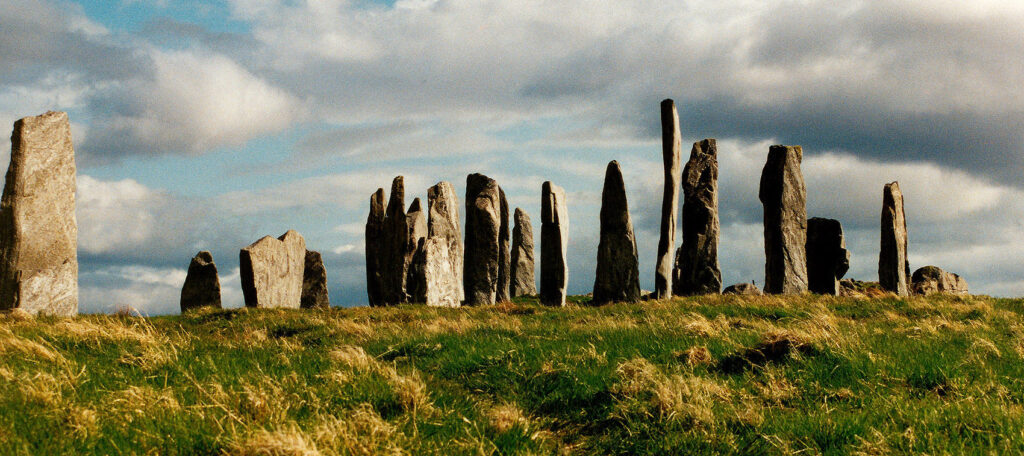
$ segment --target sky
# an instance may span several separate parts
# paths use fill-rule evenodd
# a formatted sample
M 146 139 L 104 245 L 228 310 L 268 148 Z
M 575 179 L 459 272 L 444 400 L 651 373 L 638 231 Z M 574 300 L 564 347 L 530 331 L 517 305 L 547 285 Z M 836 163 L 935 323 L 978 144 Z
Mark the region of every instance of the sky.
M 53 109 L 69 112 L 78 169 L 77 215 L 79 228 L 80 312 L 93 314 L 131 307 L 150 315 L 176 313 L 188 263 L 198 250 L 210 250 L 219 269 L 225 307 L 242 306 L 238 267 L 238 250 L 262 237 L 296 229 L 325 260 L 332 305 L 365 305 L 364 228 L 371 193 L 405 175 L 407 205 L 436 182 L 449 180 L 463 197 L 466 175 L 477 171 L 498 180 L 513 207 L 522 207 L 538 225 L 542 182 L 550 180 L 566 189 L 570 216 L 569 293 L 585 294 L 593 288 L 602 180 L 609 160 L 621 163 L 639 248 L 641 288 L 652 290 L 662 191 L 659 101 L 670 97 L 678 105 L 685 161 L 692 142 L 715 137 L 719 144 L 721 236 L 718 250 L 725 284 L 764 280 L 764 257 L 758 181 L 770 144 L 803 145 L 808 215 L 841 220 L 852 255 L 848 277 L 876 281 L 883 184 L 898 180 L 905 196 L 911 270 L 931 264 L 964 276 L 973 292 L 999 296 L 1024 296 L 1024 33 L 1024 1 L 883 0 L 838 2 L 827 0 L 565 1 L 441 0 L 362 1 L 358 0 L 0 0 L 0 126 Z M 10 137 L 0 144 L 0 167 L 9 162 Z

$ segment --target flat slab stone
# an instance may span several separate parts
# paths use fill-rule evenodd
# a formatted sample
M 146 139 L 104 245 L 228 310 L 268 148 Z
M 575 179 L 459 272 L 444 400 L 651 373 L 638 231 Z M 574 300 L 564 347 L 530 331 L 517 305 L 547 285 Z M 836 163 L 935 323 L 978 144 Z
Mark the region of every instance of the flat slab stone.
M 297 231 L 289 230 L 277 239 L 267 236 L 240 250 L 240 276 L 245 305 L 249 307 L 272 308 L 300 308 L 306 256 L 305 240 Z
M 763 295 L 762 291 L 755 285 L 751 283 L 739 283 L 726 287 L 722 292 L 722 294 L 749 295 Z
M 366 265 L 368 302 L 370 306 L 380 306 L 384 304 L 383 295 L 382 257 L 383 253 L 384 221 L 385 217 L 384 192 L 383 188 L 379 188 L 370 198 L 370 207 L 365 230 L 365 257 Z
M 185 281 L 181 290 L 180 307 L 182 313 L 195 308 L 207 307 L 222 308 L 221 293 L 217 268 L 209 251 L 200 251 L 194 256 L 189 265 Z
M 300 307 L 304 309 L 326 309 L 330 307 L 326 268 L 325 268 L 320 252 L 307 250 L 305 255 L 302 291 L 300 302 Z
M 882 288 L 903 297 L 909 295 L 909 289 L 910 269 L 907 254 L 908 242 L 902 192 L 897 181 L 884 185 L 880 230 L 881 234 L 880 249 L 878 270 L 879 282 Z
M 566 289 L 569 271 L 567 260 L 567 252 L 569 228 L 569 222 L 566 197 L 564 189 L 548 181 L 543 183 L 542 189 L 541 266 L 541 277 L 540 300 L 542 304 L 553 306 L 564 306 L 566 301 Z
M 533 295 L 537 294 L 535 274 L 534 237 L 530 216 L 523 210 L 516 208 L 514 214 L 515 225 L 512 232 L 511 270 L 510 275 L 510 297 Z
M 655 282 L 655 299 L 665 299 L 672 296 L 673 284 L 672 285 L 675 262 L 675 235 L 681 174 L 681 137 L 679 125 L 678 114 L 673 100 L 667 99 L 662 101 L 660 105 L 661 117 L 664 172 L 664 190 L 660 229 L 660 235 L 656 259 Z
M 774 145 L 770 147 L 767 161 L 763 169 L 760 183 L 759 196 L 764 208 L 764 241 L 766 257 L 764 294 L 799 294 L 807 291 L 806 239 L 807 224 L 806 209 L 806 190 L 800 167 L 802 159 L 802 147 Z
M 722 282 L 718 256 L 718 243 L 720 228 L 718 213 L 717 181 L 718 177 L 717 144 L 715 139 L 705 139 L 692 145 L 690 157 L 682 173 L 683 208 L 682 219 L 682 245 L 676 256 L 676 267 L 679 271 L 674 274 L 673 294 L 686 296 L 690 295 L 717 294 L 721 290 Z
M 629 212 L 625 186 L 620 167 L 617 161 L 611 161 L 607 167 L 602 196 L 602 204 L 600 214 L 600 238 L 597 257 L 597 265 L 593 293 L 593 304 L 600 304 L 612 302 L 635 302 L 640 300 L 640 294 L 638 264 L 638 256 L 634 231 Z
M 447 245 L 447 254 L 450 264 L 449 268 L 455 276 L 457 292 L 457 302 L 461 302 L 465 297 L 463 286 L 463 269 L 464 257 L 460 224 L 459 207 L 457 196 L 451 183 L 443 181 L 428 189 L 428 238 L 436 238 L 443 239 Z
M 465 305 L 483 305 L 496 303 L 497 294 L 500 244 L 499 237 L 501 225 L 501 209 L 500 188 L 495 181 L 481 174 L 472 174 L 467 177 L 466 200 L 466 214 L 464 272 Z

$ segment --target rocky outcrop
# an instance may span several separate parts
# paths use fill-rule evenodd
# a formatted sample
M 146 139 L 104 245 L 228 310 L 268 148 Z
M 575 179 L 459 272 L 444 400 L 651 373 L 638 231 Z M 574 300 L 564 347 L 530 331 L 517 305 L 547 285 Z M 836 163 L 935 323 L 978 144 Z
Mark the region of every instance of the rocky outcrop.
M 739 283 L 726 287 L 722 292 L 722 294 L 747 295 L 763 295 L 762 291 L 753 283 Z
M 300 307 L 304 309 L 326 309 L 330 307 L 326 270 L 320 252 L 307 250 L 305 255 L 302 291 L 300 301 Z
M 954 273 L 947 272 L 935 266 L 925 266 L 915 271 L 911 278 L 911 290 L 914 294 L 925 295 L 936 293 L 944 293 L 962 295 L 968 295 L 968 285 L 966 281 L 958 275 Z
M 910 272 L 907 251 L 908 242 L 902 192 L 897 181 L 884 185 L 883 192 L 883 201 L 881 217 L 881 237 L 878 271 L 880 287 L 901 296 L 907 296 L 909 292 L 909 284 Z
M 769 151 L 768 158 L 763 170 L 760 182 L 759 197 L 764 207 L 764 241 L 766 257 L 766 272 L 764 292 L 771 294 L 795 294 L 807 291 L 807 270 L 805 253 L 807 224 L 806 211 L 806 190 L 800 167 L 802 159 L 802 150 L 800 146 L 772 145 Z
M 406 214 L 408 234 L 406 238 L 408 242 L 404 248 L 405 260 L 407 265 L 406 292 L 406 302 L 426 303 L 426 279 L 425 275 L 426 259 L 424 245 L 428 232 L 427 216 L 422 209 L 419 198 L 415 198 Z
M 542 189 L 541 238 L 541 277 L 540 300 L 542 304 L 553 306 L 564 306 L 566 301 L 566 287 L 569 273 L 567 259 L 568 233 L 569 223 L 566 197 L 564 189 L 548 181 L 543 183 Z
M 218 309 L 222 307 L 221 292 L 217 268 L 209 251 L 200 251 L 192 259 L 188 268 L 186 278 L 181 291 L 180 302 L 180 308 L 182 313 L 192 309 L 203 307 L 213 307 Z
M 496 297 L 496 302 L 504 302 L 511 299 L 510 290 L 511 259 L 510 252 L 510 227 L 509 208 L 505 193 L 499 186 L 500 212 L 499 241 L 498 274 Z
M 383 295 L 383 265 L 387 263 L 381 260 L 383 255 L 384 222 L 385 218 L 384 191 L 381 187 L 370 197 L 370 208 L 366 223 L 365 236 L 365 247 L 368 301 L 370 306 L 379 306 L 384 304 Z
M 428 239 L 442 239 L 447 246 L 446 253 L 450 264 L 448 268 L 437 267 L 437 270 L 450 270 L 454 276 L 456 292 L 455 301 L 457 306 L 464 299 L 463 282 L 463 252 L 457 196 L 451 182 L 440 182 L 428 190 Z M 438 258 L 437 254 L 431 258 Z
M 619 164 L 613 160 L 607 166 L 602 197 L 602 204 L 600 214 L 600 240 L 598 248 L 596 276 L 593 291 L 593 304 L 601 304 L 612 302 L 634 302 L 640 300 L 637 247 L 627 201 L 625 186 Z
M 845 275 L 849 268 L 850 252 L 846 249 L 845 240 L 841 223 L 835 219 L 817 218 L 812 218 L 807 221 L 807 231 L 806 252 L 808 285 L 809 291 L 820 294 L 836 295 L 840 294 L 839 280 Z
M 720 292 L 722 284 L 718 258 L 718 241 L 720 229 L 718 211 L 717 181 L 718 177 L 717 146 L 715 139 L 705 139 L 692 145 L 690 157 L 682 173 L 682 189 L 684 197 L 682 219 L 682 246 L 676 257 L 676 266 L 678 270 L 674 275 L 673 291 L 675 295 L 688 295 L 715 294 Z
M 495 304 L 498 280 L 499 244 L 499 236 L 501 225 L 501 210 L 500 189 L 495 181 L 481 174 L 472 174 L 467 177 L 466 202 L 466 219 L 464 273 L 463 279 L 465 294 L 465 304 L 471 305 Z
M 537 294 L 535 276 L 534 237 L 530 218 L 528 214 L 520 208 L 516 208 L 514 214 L 515 225 L 512 232 L 512 241 L 510 283 L 510 296 L 514 297 Z
M 67 113 L 53 111 L 37 116 L 24 118 L 15 122 L 11 139 L 11 155 L 0 206 L 0 310 L 16 308 L 28 313 L 61 316 L 73 316 L 78 314 L 78 291 L 77 224 L 75 210 L 76 172 L 75 156 Z
M 290 230 L 277 239 L 267 236 L 240 250 L 240 276 L 245 305 L 249 307 L 274 308 L 278 307 L 293 308 L 300 308 L 306 256 L 305 239 L 294 230 Z
M 667 99 L 661 102 L 661 118 L 664 173 L 664 190 L 660 229 L 660 235 L 657 253 L 655 277 L 655 295 L 657 299 L 664 299 L 672 296 L 673 286 L 672 282 L 675 259 L 673 255 L 675 250 L 675 232 L 680 183 L 681 137 L 678 116 L 673 100 Z
M 406 292 L 406 283 L 413 252 L 408 251 L 409 241 L 409 227 L 404 205 L 404 176 L 396 176 L 393 181 L 389 200 L 386 209 L 382 232 L 380 263 L 383 305 L 397 305 L 408 301 L 408 296 Z
M 450 258 L 449 249 L 449 244 L 445 238 L 431 237 L 425 240 L 423 249 L 424 287 L 423 300 L 428 306 L 447 307 L 460 307 L 459 291 L 462 287 L 462 283 L 458 281 L 458 276 L 452 268 L 454 263 Z

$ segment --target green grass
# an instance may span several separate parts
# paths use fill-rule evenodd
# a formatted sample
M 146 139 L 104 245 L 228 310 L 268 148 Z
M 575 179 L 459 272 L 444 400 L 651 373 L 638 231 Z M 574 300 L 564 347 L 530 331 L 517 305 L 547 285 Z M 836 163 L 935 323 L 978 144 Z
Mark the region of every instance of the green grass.
M 166 317 L 81 316 L 73 319 L 29 318 L 15 314 L 0 316 L 0 454 L 579 454 L 1012 454 L 1024 452 L 1024 301 L 979 297 L 877 298 L 711 296 L 586 308 L 578 298 L 567 309 L 544 308 L 530 298 L 492 307 L 441 309 L 419 307 L 336 309 L 321 312 L 251 309 L 209 311 Z

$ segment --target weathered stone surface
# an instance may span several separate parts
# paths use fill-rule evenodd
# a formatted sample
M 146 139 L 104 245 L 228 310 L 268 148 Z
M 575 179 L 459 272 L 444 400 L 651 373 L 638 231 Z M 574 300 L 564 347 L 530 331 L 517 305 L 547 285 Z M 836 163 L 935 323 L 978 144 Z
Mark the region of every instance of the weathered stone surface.
M 326 309 L 330 307 L 326 270 L 320 252 L 307 250 L 305 254 L 302 290 L 300 301 L 300 307 L 304 309 Z
M 602 196 L 602 204 L 600 214 L 600 234 L 595 281 L 593 291 L 593 304 L 601 304 L 612 302 L 635 302 L 640 299 L 640 295 L 637 248 L 627 200 L 625 187 L 620 167 L 617 161 L 611 161 L 607 167 Z
M 245 305 L 249 307 L 274 308 L 278 307 L 293 308 L 300 308 L 306 255 L 305 240 L 297 231 L 290 230 L 277 239 L 267 236 L 240 250 L 240 276 Z
M 564 189 L 546 180 L 542 185 L 541 242 L 541 277 L 540 300 L 542 304 L 554 306 L 564 306 L 566 299 L 566 289 L 569 271 L 567 260 L 568 232 L 569 226 L 567 203 Z
M 428 231 L 428 227 L 426 215 L 422 209 L 419 198 L 415 198 L 406 214 L 408 231 L 407 242 L 405 249 L 408 276 L 406 282 L 406 302 L 426 303 L 426 278 L 425 274 L 426 260 L 424 245 Z
M 510 290 L 511 257 L 510 254 L 510 227 L 509 208 L 504 191 L 499 187 L 500 211 L 499 242 L 498 275 L 496 294 L 496 302 L 503 302 L 511 299 Z
M 515 225 L 512 232 L 511 268 L 510 277 L 510 296 L 515 297 L 527 295 L 537 295 L 535 275 L 534 239 L 531 220 L 528 214 L 520 208 L 516 208 L 514 215 Z
M 672 296 L 672 284 L 675 259 L 673 255 L 675 248 L 675 232 L 680 183 L 681 137 L 678 116 L 673 100 L 667 99 L 661 102 L 661 116 L 664 170 L 664 190 L 659 240 L 656 263 L 655 280 L 655 294 L 657 299 L 664 299 Z
M 717 181 L 718 177 L 717 144 L 715 139 L 705 139 L 692 145 L 690 157 L 682 172 L 682 189 L 684 197 L 682 219 L 682 245 L 676 256 L 676 266 L 679 270 L 674 274 L 673 291 L 674 295 L 694 295 L 719 293 L 722 285 L 721 275 L 718 258 L 718 241 L 720 229 L 718 210 Z
M 221 293 L 217 268 L 209 251 L 199 251 L 191 261 L 188 269 L 186 278 L 181 291 L 180 302 L 180 308 L 183 313 L 193 308 L 208 307 L 222 308 Z
M 15 122 L 11 139 L 11 159 L 0 204 L 0 310 L 18 308 L 30 314 L 45 314 L 59 316 L 75 316 L 78 312 L 77 222 L 75 212 L 76 171 L 75 158 L 67 113 L 53 111 L 37 116 L 24 118 Z
M 458 295 L 459 291 L 462 287 L 462 283 L 458 281 L 458 276 L 452 268 L 454 263 L 451 259 L 449 253 L 449 244 L 445 238 L 431 237 L 425 240 L 423 249 L 424 279 L 424 301 L 428 306 L 449 307 L 458 307 L 461 302 Z
M 409 232 L 408 219 L 405 212 L 404 197 L 404 176 L 396 176 L 393 181 L 389 201 L 386 209 L 382 233 L 380 263 L 382 290 L 382 305 L 397 305 L 408 301 L 406 282 L 413 252 L 409 252 Z
M 463 249 L 461 239 L 461 232 L 457 196 L 451 182 L 440 182 L 428 190 L 428 238 L 441 238 L 447 243 L 447 255 L 451 264 L 449 268 L 455 276 L 455 280 L 457 291 L 456 302 L 457 306 L 464 299 L 463 280 Z
M 772 294 L 795 294 L 807 291 L 807 270 L 805 253 L 807 224 L 806 211 L 806 190 L 800 167 L 802 159 L 802 147 L 774 145 L 770 147 L 767 161 L 763 169 L 760 184 L 759 196 L 764 208 L 764 239 L 766 258 L 766 272 L 764 292 Z
M 884 185 L 881 219 L 881 235 L 879 264 L 878 268 L 879 282 L 883 289 L 893 292 L 900 296 L 907 296 L 909 292 L 909 284 L 910 272 L 907 251 L 908 242 L 902 192 L 897 181 Z
M 936 293 L 945 293 L 963 295 L 968 294 L 968 285 L 966 281 L 958 275 L 954 273 L 947 272 L 935 266 L 925 266 L 915 271 L 912 276 L 911 281 L 911 289 L 914 294 L 925 295 Z
M 822 218 L 812 218 L 807 221 L 807 231 L 806 252 L 808 287 L 811 292 L 821 294 L 836 295 L 840 293 L 839 281 L 849 269 L 850 252 L 845 248 L 845 240 L 841 224 L 838 220 Z
M 500 189 L 495 181 L 481 174 L 472 174 L 467 177 L 466 202 L 466 221 L 464 269 L 463 279 L 466 305 L 495 304 L 498 280 L 499 254 L 499 236 L 501 224 L 501 212 Z
M 762 291 L 753 283 L 739 283 L 726 287 L 722 292 L 722 294 L 749 295 L 763 295 Z
M 368 302 L 370 306 L 378 306 L 383 305 L 383 286 L 382 265 L 383 245 L 385 212 L 384 199 L 384 191 L 381 187 L 370 197 L 370 208 L 366 223 L 365 240 L 365 246 Z

